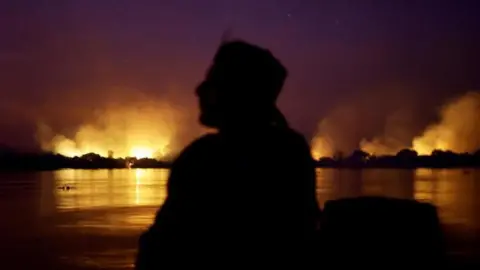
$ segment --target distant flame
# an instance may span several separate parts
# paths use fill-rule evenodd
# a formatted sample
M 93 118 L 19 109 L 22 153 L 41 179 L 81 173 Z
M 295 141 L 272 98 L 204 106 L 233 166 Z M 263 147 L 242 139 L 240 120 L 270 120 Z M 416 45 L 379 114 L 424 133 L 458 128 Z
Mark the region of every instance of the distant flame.
M 427 130 L 422 136 L 418 137 L 413 140 L 413 148 L 418 154 L 423 155 L 427 155 L 431 154 L 435 150 L 440 150 L 445 151 L 451 149 L 448 142 L 455 140 L 451 131 L 442 129 L 441 127 L 434 127 Z
M 451 151 L 458 153 L 470 152 L 471 153 L 480 149 L 480 92 L 469 92 L 445 104 L 440 111 L 440 121 L 427 126 L 422 133 L 415 137 L 414 135 L 407 132 L 411 124 L 410 119 L 415 117 L 400 111 L 391 115 L 387 118 L 384 133 L 370 140 L 364 139 L 358 142 L 358 148 L 367 153 L 373 155 L 394 155 L 403 149 L 409 149 L 414 150 L 420 155 L 430 155 L 434 150 Z M 319 125 L 320 132 L 313 138 L 311 148 L 313 157 L 317 159 L 326 156 L 332 157 L 334 148 L 338 145 L 342 134 L 347 134 L 350 132 L 349 127 L 353 126 L 352 122 L 340 120 L 350 118 L 346 116 L 355 113 L 344 109 L 341 116 L 335 111 L 328 117 L 322 120 Z M 356 149 L 348 149 L 352 151 Z
M 311 149 L 311 154 L 314 159 L 317 160 L 323 157 L 332 157 L 332 156 L 334 152 L 332 144 L 328 138 L 324 137 L 316 137 L 312 140 Z
M 413 139 L 413 149 L 422 155 L 429 155 L 435 150 L 450 150 L 458 153 L 467 152 L 472 152 L 480 148 L 480 94 L 476 92 L 470 92 L 444 106 L 441 112 L 441 121 L 426 128 L 422 135 Z
M 170 154 L 172 150 L 170 146 L 178 133 L 179 126 L 178 113 L 173 111 L 170 107 L 159 104 L 142 104 L 139 106 L 122 106 L 110 107 L 100 112 L 96 120 L 91 123 L 86 124 L 79 127 L 73 138 L 68 138 L 64 135 L 58 134 L 51 139 L 47 140 L 43 139 L 42 143 L 44 150 L 51 151 L 70 157 L 79 156 L 89 153 L 94 153 L 106 157 L 112 152 L 114 158 L 123 157 L 150 158 L 162 158 Z
M 152 158 L 154 153 L 154 150 L 149 148 L 143 147 L 134 147 L 130 152 L 130 156 L 138 158 Z

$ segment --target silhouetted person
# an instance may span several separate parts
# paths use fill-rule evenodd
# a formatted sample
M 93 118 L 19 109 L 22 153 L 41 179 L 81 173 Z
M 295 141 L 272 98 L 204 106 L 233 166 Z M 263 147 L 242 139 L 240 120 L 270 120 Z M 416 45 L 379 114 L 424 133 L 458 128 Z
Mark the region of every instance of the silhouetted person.
M 218 133 L 208 134 L 196 140 L 185 149 L 174 162 L 168 183 L 168 197 L 158 213 L 153 225 L 141 237 L 136 269 L 183 269 L 186 265 L 199 269 L 204 266 L 228 269 L 240 266 L 285 266 L 294 263 L 297 270 L 301 264 L 307 265 L 310 257 L 317 216 L 319 212 L 315 195 L 315 169 L 308 144 L 302 136 L 290 128 L 275 104 L 287 76 L 287 71 L 269 51 L 241 41 L 232 41 L 221 45 L 204 80 L 197 89 L 201 114 L 200 121 L 205 126 L 217 129 Z

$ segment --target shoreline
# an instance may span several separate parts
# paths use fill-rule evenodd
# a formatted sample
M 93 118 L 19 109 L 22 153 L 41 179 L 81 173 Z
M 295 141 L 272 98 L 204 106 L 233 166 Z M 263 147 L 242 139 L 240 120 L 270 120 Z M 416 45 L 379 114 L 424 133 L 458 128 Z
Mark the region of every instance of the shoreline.
M 389 170 L 416 170 L 420 169 L 435 170 L 464 170 L 467 172 L 470 170 L 476 170 L 480 169 L 480 166 L 373 166 L 344 166 L 340 165 L 334 166 L 330 166 L 316 165 L 314 169 L 323 169 L 346 170 L 376 170 L 380 169 Z M 147 169 L 171 169 L 171 165 L 165 165 L 163 166 L 143 166 L 121 167 L 112 167 L 90 166 L 77 166 L 55 167 L 46 167 L 42 168 L 38 167 L 34 168 L 0 168 L 0 173 L 17 172 L 45 172 L 49 171 L 72 170 L 124 170 Z
M 410 170 L 419 169 L 480 169 L 480 150 L 472 154 L 466 153 L 460 154 L 447 151 L 435 151 L 430 155 L 418 155 L 415 151 L 403 150 L 395 155 L 374 156 L 358 150 L 349 156 L 344 157 L 340 156 L 334 158 L 324 157 L 317 160 L 312 158 L 316 168 L 342 169 L 353 169 L 357 170 L 376 169 L 406 169 Z M 24 154 L 14 153 L 0 155 L 0 172 L 11 171 L 51 171 L 65 169 L 134 169 L 138 168 L 145 169 L 171 169 L 174 158 L 174 156 L 169 157 L 162 160 L 151 158 L 140 158 L 130 157 L 122 158 L 104 157 L 94 153 L 90 153 L 79 157 L 67 157 L 59 154 L 47 153 Z

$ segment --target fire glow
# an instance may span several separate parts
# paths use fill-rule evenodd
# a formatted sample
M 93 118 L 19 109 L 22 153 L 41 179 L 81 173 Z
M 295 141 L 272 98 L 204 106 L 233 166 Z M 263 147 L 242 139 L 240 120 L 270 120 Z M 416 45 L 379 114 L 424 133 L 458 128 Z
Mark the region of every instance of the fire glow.
M 61 134 L 56 134 L 52 136 L 48 136 L 48 134 L 54 133 L 45 126 L 41 129 L 42 137 L 42 146 L 44 150 L 60 154 L 69 157 L 81 156 L 88 153 L 94 153 L 104 157 L 124 158 L 128 157 L 161 159 L 173 153 L 172 152 L 171 145 L 176 137 L 179 129 L 179 115 L 170 107 L 163 104 L 143 103 L 137 106 L 111 106 L 104 110 L 98 112 L 95 121 L 90 122 L 79 127 L 71 138 Z
M 357 148 L 371 155 L 394 155 L 403 149 L 410 149 L 415 151 L 420 155 L 430 155 L 434 150 L 451 151 L 458 153 L 470 153 L 480 149 L 480 93 L 476 92 L 470 92 L 453 100 L 444 105 L 439 112 L 440 118 L 439 122 L 433 123 L 425 128 L 421 134 L 412 138 L 410 145 L 400 142 L 397 138 L 399 134 L 392 134 L 392 130 L 396 133 L 400 132 L 406 127 L 388 118 L 386 125 L 389 131 L 384 135 L 375 138 L 371 140 L 362 139 Z M 348 132 L 337 125 L 333 128 L 329 128 L 326 124 L 332 121 L 327 117 L 320 122 L 319 131 L 313 139 L 311 144 L 312 154 L 315 159 L 322 157 L 332 157 L 338 143 L 331 139 L 337 137 L 336 135 Z
M 53 131 L 46 125 L 39 125 L 39 140 L 43 149 L 69 157 L 81 156 L 90 153 L 94 153 L 104 157 L 125 158 L 129 157 L 163 159 L 180 151 L 183 145 L 178 143 L 181 129 L 187 127 L 192 138 L 199 134 L 183 118 L 187 113 L 181 110 L 175 110 L 166 102 L 143 101 L 135 104 L 107 106 L 97 112 L 96 116 L 78 127 L 72 136 Z M 342 106 L 320 122 L 318 131 L 311 142 L 311 154 L 317 160 L 322 157 L 334 157 L 339 151 L 354 150 L 359 149 L 371 155 L 394 155 L 403 149 L 411 149 L 422 155 L 429 155 L 435 150 L 448 150 L 459 153 L 472 152 L 480 149 L 480 92 L 470 92 L 446 104 L 442 108 L 439 113 L 440 119 L 437 123 L 432 123 L 418 134 L 409 136 L 406 141 L 401 138 L 407 137 L 402 133 L 409 127 L 400 116 L 394 114 L 387 117 L 384 134 L 369 140 L 365 139 L 351 143 L 345 143 L 342 139 L 344 134 L 355 132 L 355 123 L 358 119 L 349 116 L 355 116 L 355 111 Z

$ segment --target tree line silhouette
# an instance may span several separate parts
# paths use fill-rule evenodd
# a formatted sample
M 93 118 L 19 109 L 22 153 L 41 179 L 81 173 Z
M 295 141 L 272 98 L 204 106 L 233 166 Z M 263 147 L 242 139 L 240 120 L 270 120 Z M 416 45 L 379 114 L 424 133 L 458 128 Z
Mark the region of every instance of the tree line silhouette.
M 450 151 L 435 150 L 429 155 L 419 155 L 415 151 L 408 149 L 404 149 L 393 155 L 384 155 L 378 156 L 370 154 L 360 150 L 355 150 L 349 156 L 339 152 L 332 157 L 323 157 L 315 161 L 317 167 L 322 168 L 408 168 L 412 169 L 419 168 L 480 168 L 480 150 L 473 153 L 457 153 Z M 38 153 L 21 153 L 8 149 L 9 150 L 2 149 L 0 152 L 0 170 L 53 170 L 69 168 L 76 169 L 104 169 L 127 168 L 169 168 L 174 157 L 168 157 L 163 160 L 151 158 L 142 158 L 128 157 L 122 158 L 104 157 L 95 153 L 88 153 L 84 155 L 75 157 L 69 157 L 58 154 L 48 152 Z
M 150 158 L 140 158 L 130 157 L 120 158 L 104 157 L 94 153 L 89 153 L 81 156 L 71 157 L 67 157 L 60 154 L 50 153 L 21 153 L 9 152 L 7 153 L 0 153 L 0 170 L 8 171 L 39 170 L 54 170 L 71 168 L 72 169 L 104 169 L 137 168 L 168 168 L 170 165 L 170 161 L 163 161 Z
M 378 156 L 370 154 L 360 150 L 355 150 L 348 156 L 344 156 L 343 153 L 339 152 L 332 157 L 323 157 L 316 161 L 317 167 L 354 168 L 439 168 L 480 168 L 480 149 L 473 153 L 457 153 L 450 151 L 435 150 L 429 155 L 419 155 L 416 151 L 409 149 L 404 149 L 393 155 L 384 155 Z

